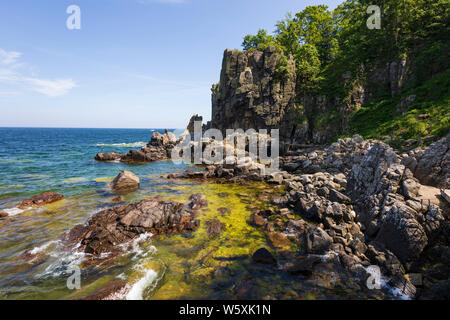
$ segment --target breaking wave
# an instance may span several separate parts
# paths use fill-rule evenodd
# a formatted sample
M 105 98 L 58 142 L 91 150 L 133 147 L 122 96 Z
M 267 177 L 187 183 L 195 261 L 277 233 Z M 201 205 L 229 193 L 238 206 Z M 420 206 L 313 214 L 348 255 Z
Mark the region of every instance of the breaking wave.
M 148 143 L 144 142 L 135 142 L 131 143 L 118 143 L 106 144 L 102 143 L 96 144 L 96 146 L 107 147 L 124 147 L 122 148 L 129 147 L 142 147 L 146 145 Z

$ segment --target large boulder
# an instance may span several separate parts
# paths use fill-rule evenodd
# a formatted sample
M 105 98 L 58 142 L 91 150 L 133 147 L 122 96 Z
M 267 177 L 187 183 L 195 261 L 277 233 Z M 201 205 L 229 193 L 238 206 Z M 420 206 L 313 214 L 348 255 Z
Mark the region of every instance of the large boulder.
M 154 235 L 165 234 L 172 234 L 192 231 L 198 228 L 198 221 L 194 219 L 198 210 L 190 209 L 195 206 L 190 203 L 186 205 L 181 203 L 170 201 L 165 201 L 160 198 L 149 198 L 136 203 L 111 208 L 98 212 L 83 225 L 78 225 L 62 237 L 66 243 L 74 245 L 80 243 L 78 249 L 96 256 L 106 252 L 119 253 L 125 248 L 121 245 L 127 243 L 143 234 L 150 234 Z
M 445 181 L 446 177 L 449 177 L 450 167 L 450 133 L 447 136 L 436 142 L 431 145 L 423 153 L 418 159 L 417 164 L 413 171 L 416 178 L 417 177 L 422 184 L 429 185 L 437 187 L 446 188 Z
M 23 200 L 21 204 L 17 207 L 20 209 L 24 209 L 32 207 L 40 206 L 54 202 L 61 200 L 65 197 L 64 196 L 60 194 L 53 192 L 44 192 L 44 193 L 37 195 L 34 196 L 29 199 Z
M 387 197 L 385 205 L 381 214 L 383 217 L 380 224 L 380 229 L 375 240 L 382 244 L 396 255 L 405 266 L 409 266 L 413 261 L 417 259 L 428 243 L 428 239 L 425 231 L 421 224 L 416 219 L 417 213 L 413 209 L 402 202 L 396 200 L 391 197 Z
M 129 171 L 124 170 L 119 173 L 119 174 L 111 183 L 111 187 L 113 191 L 118 192 L 124 192 L 133 191 L 139 188 L 140 182 L 139 178 L 133 173 Z
M 154 132 L 149 143 L 150 145 L 155 146 L 164 146 L 168 144 L 169 142 L 168 136 L 164 134 L 164 135 L 158 132 Z
M 308 253 L 322 254 L 326 253 L 329 249 L 333 241 L 331 237 L 320 227 L 312 227 L 307 230 L 306 237 L 306 249 Z

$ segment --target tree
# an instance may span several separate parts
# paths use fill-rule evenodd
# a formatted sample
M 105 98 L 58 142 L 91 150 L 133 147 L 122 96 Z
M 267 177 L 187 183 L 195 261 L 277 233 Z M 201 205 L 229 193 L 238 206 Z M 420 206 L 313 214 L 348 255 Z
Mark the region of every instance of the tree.
M 272 45 L 276 45 L 276 40 L 274 36 L 268 34 L 266 30 L 264 29 L 259 29 L 258 33 L 255 35 L 247 35 L 245 36 L 243 41 L 242 46 L 244 50 L 248 50 L 252 48 L 255 49 L 263 50 Z

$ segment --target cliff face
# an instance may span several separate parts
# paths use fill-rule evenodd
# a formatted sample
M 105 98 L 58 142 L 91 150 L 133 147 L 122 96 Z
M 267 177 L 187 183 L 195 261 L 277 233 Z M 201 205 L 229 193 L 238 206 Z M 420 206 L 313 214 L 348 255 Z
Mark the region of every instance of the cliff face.
M 363 80 L 354 81 L 354 76 L 349 72 L 343 74 L 340 80 L 347 85 L 348 91 L 345 97 L 339 97 L 325 95 L 307 96 L 296 96 L 296 72 L 295 63 L 292 57 L 285 57 L 273 47 L 269 47 L 264 51 L 253 50 L 246 52 L 233 51 L 228 49 L 224 52 L 220 82 L 212 87 L 212 120 L 206 127 L 219 129 L 225 134 L 225 129 L 270 129 L 275 128 L 280 130 L 280 142 L 284 151 L 289 144 L 299 144 L 310 143 L 321 144 L 329 142 L 348 127 L 351 114 L 365 104 L 369 102 L 381 92 L 393 96 L 399 95 L 409 76 L 409 64 L 404 60 L 383 65 L 369 72 L 361 71 L 363 75 L 358 77 Z
M 295 63 L 291 56 L 286 58 L 278 53 L 275 48 L 268 47 L 264 52 L 260 51 L 240 52 L 229 50 L 224 52 L 220 82 L 212 87 L 212 119 L 208 127 L 217 128 L 225 134 L 225 129 L 280 129 L 280 144 L 289 143 L 296 128 L 295 94 Z
M 331 95 L 299 96 L 297 102 L 302 113 L 307 123 L 308 132 L 298 131 L 294 137 L 294 141 L 305 141 L 317 144 L 322 144 L 330 142 L 334 138 L 347 129 L 349 125 L 352 113 L 358 110 L 364 105 L 370 102 L 381 95 L 394 97 L 400 94 L 402 90 L 411 76 L 410 64 L 406 59 L 382 65 L 370 71 L 365 71 L 362 66 L 357 81 L 354 80 L 355 76 L 349 72 L 343 73 L 339 80 L 347 86 L 347 92 L 345 96 L 338 97 Z

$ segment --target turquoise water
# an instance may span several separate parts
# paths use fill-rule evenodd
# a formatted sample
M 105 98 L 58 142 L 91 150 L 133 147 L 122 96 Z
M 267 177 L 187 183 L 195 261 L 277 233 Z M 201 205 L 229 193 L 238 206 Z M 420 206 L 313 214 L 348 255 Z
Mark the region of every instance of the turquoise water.
M 165 133 L 162 129 L 80 129 L 54 128 L 0 128 L 0 210 L 7 207 L 11 201 L 15 201 L 49 190 L 64 194 L 64 196 L 68 197 L 99 189 L 99 183 L 95 181 L 116 176 L 123 169 L 131 170 L 139 176 L 146 176 L 178 170 L 182 170 L 183 166 L 177 166 L 168 161 L 132 166 L 120 163 L 101 163 L 93 160 L 97 152 L 109 152 L 114 151 L 125 153 L 132 149 L 139 149 L 148 142 L 154 131 Z M 145 189 L 152 183 L 151 179 L 144 178 L 142 182 Z

